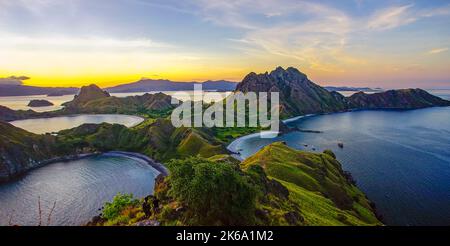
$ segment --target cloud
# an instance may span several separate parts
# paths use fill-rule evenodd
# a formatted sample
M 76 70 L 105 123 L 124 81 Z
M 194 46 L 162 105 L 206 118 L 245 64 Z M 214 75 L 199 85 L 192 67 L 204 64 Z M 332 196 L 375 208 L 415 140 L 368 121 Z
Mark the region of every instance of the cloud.
M 5 11 L 9 8 L 15 8 L 17 7 L 26 10 L 30 14 L 37 16 L 45 16 L 45 11 L 50 8 L 56 6 L 63 7 L 73 9 L 78 0 L 59 1 L 61 0 L 0 0 L 0 11 Z
M 354 28 L 355 22 L 344 12 L 326 5 L 313 2 L 288 0 L 277 1 L 273 0 L 260 1 L 237 0 L 233 1 L 204 0 L 198 2 L 205 21 L 242 30 L 242 37 L 228 39 L 241 49 L 256 54 L 260 53 L 262 58 L 264 53 L 292 59 L 305 65 L 318 70 L 333 71 L 342 71 L 336 65 L 340 63 L 359 62 L 358 59 L 345 53 L 348 36 Z
M 1 78 L 0 79 L 0 85 L 22 85 L 22 82 L 25 80 L 31 79 L 29 77 L 25 76 L 9 76 L 11 77 Z
M 378 11 L 368 19 L 367 28 L 379 31 L 382 31 L 392 29 L 413 23 L 424 18 L 429 18 L 433 17 L 446 15 L 450 15 L 450 5 L 448 5 L 436 8 L 416 10 L 413 4 L 398 6 L 389 7 L 385 9 Z
M 427 53 L 431 55 L 436 54 L 442 53 L 447 51 L 450 49 L 448 48 L 435 48 L 437 49 L 433 49 L 427 52 Z
M 409 12 L 414 5 L 403 5 L 405 6 L 391 7 L 383 10 L 376 13 L 369 19 L 368 24 L 368 29 L 381 30 L 386 30 L 391 29 L 411 23 L 416 21 L 417 17 L 414 16 Z
M 150 48 L 163 48 L 174 47 L 171 45 L 153 41 L 147 38 L 135 39 L 122 39 L 102 37 L 83 37 L 85 38 L 59 36 L 51 37 L 40 37 L 22 36 L 3 34 L 0 37 L 0 46 L 30 47 L 51 48 L 49 49 L 60 48 L 65 48 L 72 49 L 76 48 L 99 49 L 127 49 Z

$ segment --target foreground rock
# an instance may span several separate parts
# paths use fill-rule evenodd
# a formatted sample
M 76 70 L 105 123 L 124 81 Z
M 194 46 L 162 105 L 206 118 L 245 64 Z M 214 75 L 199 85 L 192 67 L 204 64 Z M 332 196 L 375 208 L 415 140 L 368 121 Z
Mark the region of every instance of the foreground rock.
M 46 100 L 31 100 L 28 104 L 29 107 L 41 107 L 52 106 L 55 105 L 51 102 Z

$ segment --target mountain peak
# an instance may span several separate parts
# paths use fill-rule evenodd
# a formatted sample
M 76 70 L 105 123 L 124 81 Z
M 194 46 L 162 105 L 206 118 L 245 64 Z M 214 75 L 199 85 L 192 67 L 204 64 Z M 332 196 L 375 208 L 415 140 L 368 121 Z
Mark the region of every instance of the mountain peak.
M 110 94 L 107 92 L 102 90 L 101 88 L 94 84 L 90 84 L 92 85 L 81 87 L 80 92 L 75 96 L 74 100 L 66 104 L 66 106 L 76 105 L 83 104 L 90 101 L 102 98 L 110 97 Z
M 271 76 L 276 79 L 283 79 L 281 80 L 288 78 L 291 80 L 295 78 L 299 78 L 302 80 L 306 78 L 307 78 L 307 76 L 299 71 L 299 70 L 293 67 L 289 67 L 286 69 L 282 68 L 284 67 L 279 66 L 274 70 L 271 73 L 270 71 L 270 76 Z

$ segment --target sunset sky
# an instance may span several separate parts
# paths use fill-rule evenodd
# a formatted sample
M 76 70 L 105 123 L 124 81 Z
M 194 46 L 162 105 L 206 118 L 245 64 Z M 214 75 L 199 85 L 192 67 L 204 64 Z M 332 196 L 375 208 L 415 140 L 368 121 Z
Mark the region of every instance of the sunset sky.
M 431 88 L 435 87 L 450 88 L 450 0 L 412 0 L 333 0 L 311 1 L 289 0 L 229 0 L 225 1 L 211 0 L 0 0 L 0 78 L 26 76 L 30 78 L 22 81 L 28 85 L 53 86 L 78 86 L 91 83 L 106 86 L 135 81 L 143 77 L 169 79 L 179 81 L 197 81 L 221 79 L 239 81 L 249 72 L 265 72 L 279 66 L 293 66 L 305 73 L 315 82 L 322 85 L 366 86 L 391 88 L 410 87 Z

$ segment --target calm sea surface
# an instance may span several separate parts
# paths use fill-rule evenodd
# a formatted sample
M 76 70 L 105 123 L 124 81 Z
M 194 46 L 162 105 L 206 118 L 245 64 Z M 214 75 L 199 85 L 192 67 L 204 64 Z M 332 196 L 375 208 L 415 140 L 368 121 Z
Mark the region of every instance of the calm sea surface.
M 27 130 L 27 131 L 39 134 L 57 132 L 65 129 L 69 129 L 88 123 L 97 124 L 105 122 L 112 124 L 121 124 L 130 127 L 134 126 L 142 122 L 144 119 L 136 116 L 113 114 L 96 114 L 92 115 L 76 115 L 46 118 L 34 119 L 20 120 L 9 122 L 15 126 Z
M 39 199 L 41 204 L 42 218 L 42 225 L 48 225 L 48 216 L 55 202 L 56 204 L 51 217 L 50 225 L 82 225 L 101 212 L 97 210 L 106 202 L 111 200 L 118 192 L 127 193 L 133 193 L 137 198 L 146 196 L 153 193 L 154 181 L 159 172 L 143 161 L 133 158 L 105 154 L 99 156 L 86 158 L 74 161 L 53 163 L 31 171 L 18 180 L 0 185 L 0 225 L 14 224 L 19 225 L 39 225 Z
M 384 216 L 386 224 L 395 225 L 450 225 L 450 107 L 404 111 L 359 111 L 307 117 L 300 119 L 288 124 L 306 130 L 320 130 L 324 133 L 313 133 L 293 132 L 274 139 L 262 139 L 257 136 L 236 141 L 232 145 L 233 151 L 240 151 L 242 158 L 248 157 L 263 147 L 275 141 L 285 141 L 289 146 L 299 149 L 310 151 L 322 151 L 326 149 L 332 149 L 336 154 L 344 169 L 350 171 L 356 180 L 359 186 L 377 206 L 378 210 Z M 344 148 L 337 147 L 339 142 L 344 143 Z

